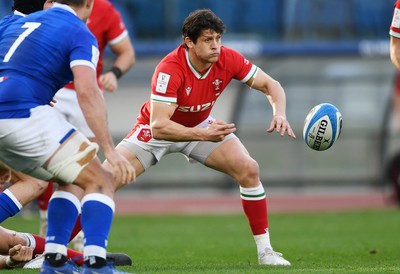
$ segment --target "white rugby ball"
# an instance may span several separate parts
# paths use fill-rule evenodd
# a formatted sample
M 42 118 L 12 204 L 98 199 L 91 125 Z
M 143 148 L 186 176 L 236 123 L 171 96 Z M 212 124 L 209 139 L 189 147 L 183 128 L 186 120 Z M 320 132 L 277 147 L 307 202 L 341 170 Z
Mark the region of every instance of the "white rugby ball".
M 304 124 L 303 131 L 303 137 L 307 145 L 312 149 L 318 151 L 323 151 L 329 149 L 336 141 L 339 137 L 341 132 L 342 126 L 342 116 L 339 110 L 334 105 L 327 103 L 322 103 L 312 108 L 306 117 Z

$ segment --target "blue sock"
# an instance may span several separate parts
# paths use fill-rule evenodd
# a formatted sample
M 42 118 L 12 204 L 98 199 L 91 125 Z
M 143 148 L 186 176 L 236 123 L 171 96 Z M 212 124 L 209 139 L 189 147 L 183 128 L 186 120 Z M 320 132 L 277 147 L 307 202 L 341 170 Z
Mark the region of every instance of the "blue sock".
M 14 216 L 15 215 L 21 210 L 22 206 L 16 198 L 11 192 L 11 191 L 7 189 L 2 193 L 0 195 L 0 223 L 1 223 L 10 217 Z
M 108 238 L 113 218 L 115 205 L 114 201 L 109 197 L 103 194 L 97 193 L 91 193 L 82 198 L 82 209 L 81 222 L 84 233 L 85 241 L 85 245 L 84 256 L 96 256 L 105 258 Z
M 49 243 L 55 244 L 62 245 L 66 246 L 69 241 L 71 233 L 75 225 L 75 223 L 80 212 L 80 202 L 77 197 L 72 194 L 68 192 L 62 191 L 55 191 L 52 196 L 49 203 L 48 212 L 48 228 L 46 240 L 46 245 Z

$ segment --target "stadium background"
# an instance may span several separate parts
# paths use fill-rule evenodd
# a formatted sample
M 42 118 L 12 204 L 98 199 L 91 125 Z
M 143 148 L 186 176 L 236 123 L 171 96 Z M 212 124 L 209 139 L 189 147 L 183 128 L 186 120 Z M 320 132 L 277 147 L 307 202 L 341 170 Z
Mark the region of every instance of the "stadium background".
M 136 65 L 120 80 L 120 90 L 115 94 L 106 94 L 111 129 L 117 143 L 132 128 L 141 103 L 149 97 L 151 76 L 155 66 L 162 57 L 181 42 L 180 32 L 181 24 L 190 11 L 199 8 L 210 8 L 225 21 L 228 30 L 223 39 L 223 43 L 241 51 L 245 56 L 281 82 L 287 94 L 287 116 L 298 138 L 294 141 L 265 133 L 271 119 L 271 110 L 264 96 L 234 81 L 216 105 L 213 116 L 237 123 L 238 134 L 252 155 L 260 163 L 262 180 L 267 189 L 283 190 L 293 192 L 330 190 L 339 186 L 341 191 L 392 191 L 391 181 L 385 179 L 387 166 L 398 151 L 396 144 L 400 144 L 397 139 L 396 122 L 392 117 L 391 99 L 394 79 L 396 72 L 389 59 L 389 28 L 395 0 L 190 0 L 114 0 L 113 2 L 121 13 L 131 35 L 137 57 Z M 197 164 L 189 165 L 181 155 L 169 155 L 139 178 L 136 184 L 126 188 L 151 189 L 169 188 L 201 189 L 228 191 L 235 185 L 228 177 Z M 302 129 L 305 116 L 313 106 L 323 102 L 333 103 L 340 109 L 343 116 L 343 130 L 338 142 L 329 151 L 317 152 L 308 149 L 302 138 Z M 1 0 L 0 15 L 10 14 L 11 0 Z M 112 55 L 108 52 L 106 59 Z

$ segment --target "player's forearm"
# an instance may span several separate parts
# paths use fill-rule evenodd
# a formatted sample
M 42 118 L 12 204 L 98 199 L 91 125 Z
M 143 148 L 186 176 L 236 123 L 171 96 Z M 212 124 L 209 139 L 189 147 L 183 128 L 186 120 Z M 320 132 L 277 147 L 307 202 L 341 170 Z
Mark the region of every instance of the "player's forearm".
M 130 52 L 125 52 L 118 56 L 114 63 L 113 67 L 116 67 L 120 69 L 123 74 L 124 74 L 132 67 L 135 62 L 135 56 L 133 51 L 128 51 Z
M 100 146 L 105 153 L 109 151 L 114 149 L 114 144 L 110 133 L 108 129 L 107 114 L 105 103 L 103 97 L 99 91 L 89 93 L 78 93 L 78 101 L 87 122 L 96 137 L 96 141 Z
M 156 139 L 169 141 L 173 142 L 194 141 L 205 141 L 205 136 L 204 131 L 207 129 L 198 128 L 194 128 L 186 127 L 170 120 L 166 121 L 156 121 L 151 124 L 152 136 Z
M 121 70 L 122 74 L 125 74 L 134 64 L 136 60 L 135 52 L 128 36 L 127 38 L 111 48 L 116 57 L 113 66 L 118 68 Z
M 280 84 L 279 83 L 272 88 L 270 88 L 270 91 L 267 97 L 272 107 L 273 111 L 273 115 L 279 115 L 285 117 L 286 117 L 286 96 L 284 91 Z

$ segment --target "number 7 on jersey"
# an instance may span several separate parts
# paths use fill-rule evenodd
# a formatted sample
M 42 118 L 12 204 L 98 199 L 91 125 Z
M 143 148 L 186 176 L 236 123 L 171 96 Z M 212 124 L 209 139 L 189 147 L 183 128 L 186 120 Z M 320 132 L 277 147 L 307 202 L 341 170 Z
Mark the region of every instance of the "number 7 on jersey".
M 26 30 L 22 33 L 19 36 L 10 48 L 3 60 L 3 62 L 8 62 L 18 47 L 24 40 L 30 34 L 41 25 L 41 23 L 27 22 L 20 28 L 26 28 Z

